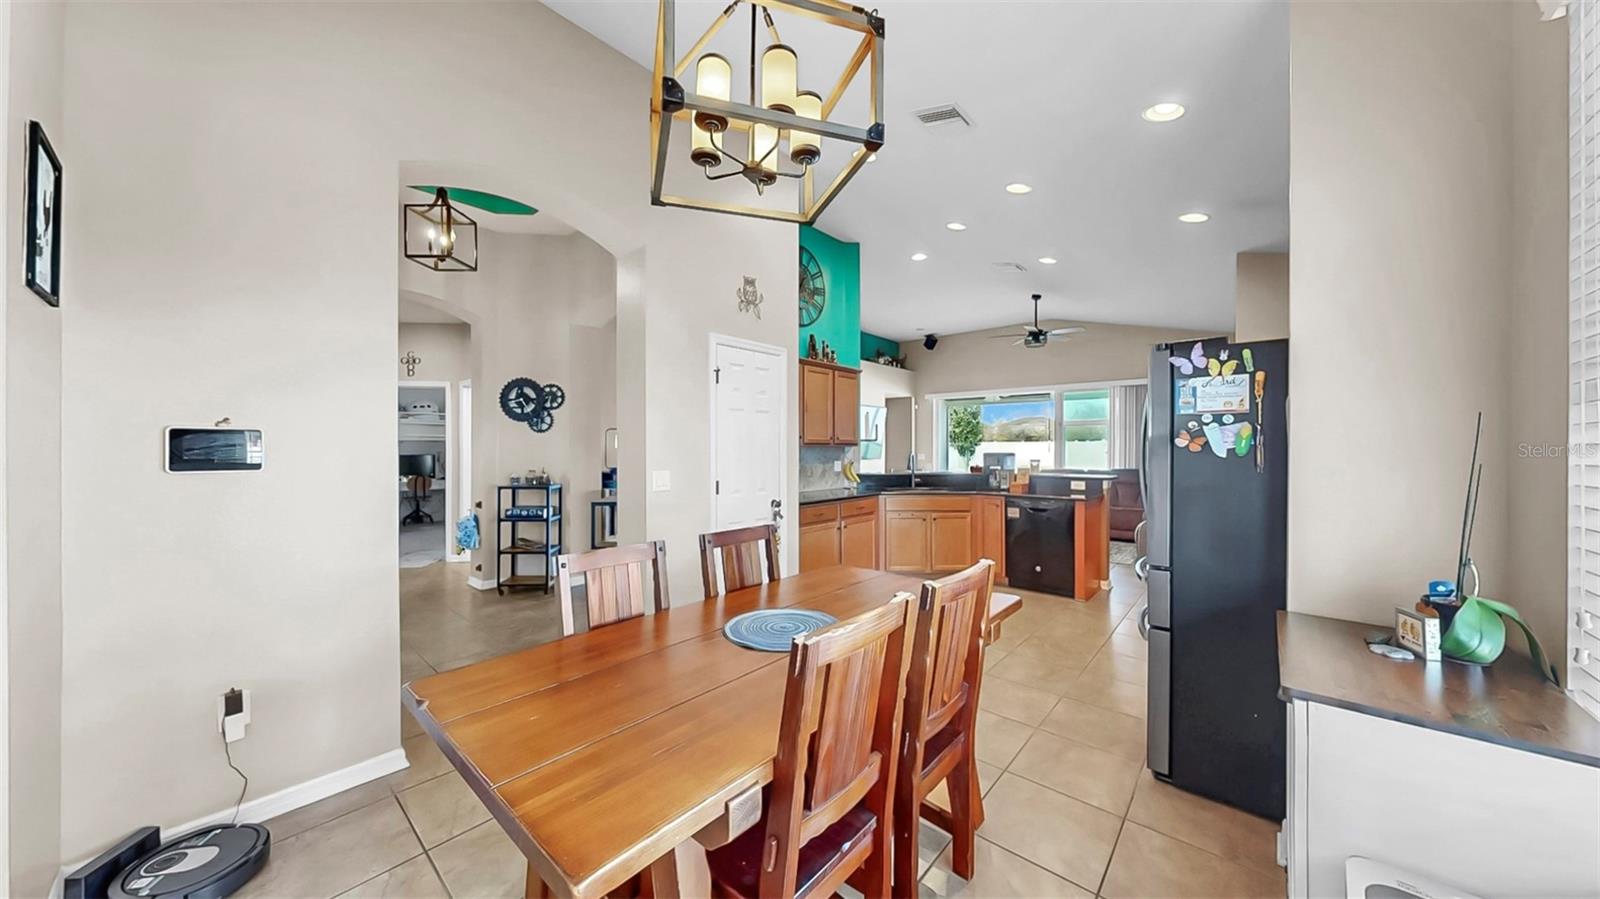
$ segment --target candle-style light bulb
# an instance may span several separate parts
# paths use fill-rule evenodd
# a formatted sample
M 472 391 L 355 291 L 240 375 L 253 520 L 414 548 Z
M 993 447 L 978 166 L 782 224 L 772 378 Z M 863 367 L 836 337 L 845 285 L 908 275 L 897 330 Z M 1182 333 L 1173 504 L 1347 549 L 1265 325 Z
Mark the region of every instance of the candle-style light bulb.
M 721 164 L 721 155 L 713 144 L 712 134 L 727 130 L 727 120 L 722 116 L 697 110 L 692 119 L 691 148 L 691 161 L 708 169 Z M 701 96 L 726 101 L 731 97 L 731 65 L 725 57 L 715 53 L 707 53 L 700 58 L 696 67 L 696 93 Z
M 815 164 L 820 158 L 821 149 L 820 136 L 816 133 L 792 130 L 789 136 L 791 161 L 806 167 Z M 810 91 L 799 91 L 795 97 L 794 110 L 796 115 L 815 120 L 821 120 L 822 99 L 818 93 Z

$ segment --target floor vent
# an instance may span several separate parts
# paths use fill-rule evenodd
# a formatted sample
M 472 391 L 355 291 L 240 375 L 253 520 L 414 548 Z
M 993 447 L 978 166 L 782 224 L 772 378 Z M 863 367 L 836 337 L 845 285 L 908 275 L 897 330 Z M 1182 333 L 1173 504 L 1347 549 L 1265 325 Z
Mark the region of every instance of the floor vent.
M 930 127 L 954 126 L 971 127 L 972 123 L 970 119 L 961 108 L 953 104 L 944 104 L 915 111 L 914 115 L 924 125 Z

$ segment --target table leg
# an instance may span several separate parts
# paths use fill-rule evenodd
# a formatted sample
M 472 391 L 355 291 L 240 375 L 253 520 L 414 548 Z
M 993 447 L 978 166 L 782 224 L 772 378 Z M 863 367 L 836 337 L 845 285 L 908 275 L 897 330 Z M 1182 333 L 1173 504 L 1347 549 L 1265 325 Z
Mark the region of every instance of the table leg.
M 528 864 L 525 882 L 525 899 L 549 899 L 555 895 L 549 889 L 531 863 Z
M 656 899 L 678 899 L 682 894 L 676 852 L 670 852 L 657 859 L 646 873 L 647 888 L 650 895 Z

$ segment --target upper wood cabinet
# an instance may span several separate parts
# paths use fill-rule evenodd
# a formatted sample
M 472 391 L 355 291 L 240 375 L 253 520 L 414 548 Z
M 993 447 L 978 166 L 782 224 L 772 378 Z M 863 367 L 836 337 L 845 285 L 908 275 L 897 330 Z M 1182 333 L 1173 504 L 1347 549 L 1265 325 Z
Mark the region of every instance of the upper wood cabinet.
M 855 445 L 858 441 L 859 401 L 859 371 L 812 360 L 800 360 L 800 421 L 801 443 L 812 445 Z

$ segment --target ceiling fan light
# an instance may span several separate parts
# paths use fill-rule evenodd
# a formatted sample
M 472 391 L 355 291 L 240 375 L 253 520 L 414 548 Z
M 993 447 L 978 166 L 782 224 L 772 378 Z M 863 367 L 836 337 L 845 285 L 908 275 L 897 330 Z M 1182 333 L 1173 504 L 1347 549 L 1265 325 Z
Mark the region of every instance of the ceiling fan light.
M 1041 264 L 1048 265 L 1055 265 L 1059 261 L 1053 257 L 1043 256 L 1045 257 L 1039 257 L 1037 261 Z

